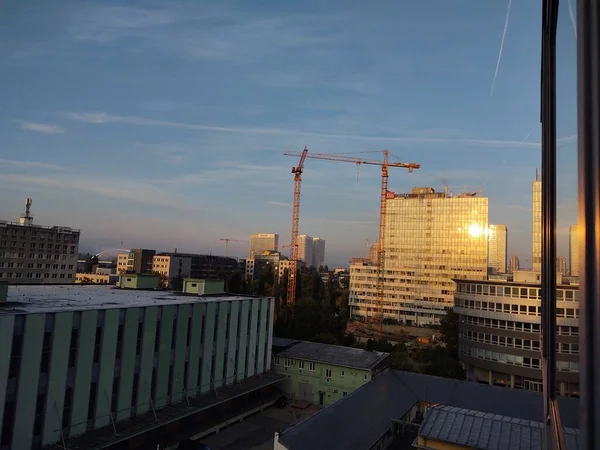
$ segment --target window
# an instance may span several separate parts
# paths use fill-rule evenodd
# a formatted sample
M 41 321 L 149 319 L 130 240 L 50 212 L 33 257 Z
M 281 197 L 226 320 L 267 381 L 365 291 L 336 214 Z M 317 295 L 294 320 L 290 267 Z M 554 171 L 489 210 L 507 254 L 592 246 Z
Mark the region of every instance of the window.
M 332 370 L 330 369 L 326 369 L 325 372 L 325 377 L 327 378 L 331 378 L 332 374 Z
M 314 373 L 315 369 L 315 363 L 310 362 L 309 365 L 309 371 L 313 371 Z
M 280 361 L 281 360 L 277 357 L 275 358 L 274 359 L 274 363 L 275 365 L 279 365 Z
M 344 377 L 345 375 L 345 373 L 342 369 L 340 376 L 341 374 L 341 377 Z
M 285 359 L 284 364 L 285 367 L 289 367 L 290 365 L 290 361 L 289 359 Z
M 299 369 L 304 369 L 304 361 L 299 361 L 298 364 Z

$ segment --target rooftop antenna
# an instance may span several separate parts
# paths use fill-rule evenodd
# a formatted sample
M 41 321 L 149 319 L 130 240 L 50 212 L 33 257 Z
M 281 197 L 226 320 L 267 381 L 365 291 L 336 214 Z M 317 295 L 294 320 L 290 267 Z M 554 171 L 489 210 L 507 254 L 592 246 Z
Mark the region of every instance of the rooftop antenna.
M 540 181 L 539 174 L 539 170 L 536 166 L 536 170 L 535 174 L 536 172 L 535 179 L 536 181 Z
M 26 209 L 24 214 L 21 214 L 19 224 L 24 225 L 30 226 L 32 225 L 33 217 L 30 212 L 31 207 L 32 203 L 32 199 L 28 197 L 25 202 Z

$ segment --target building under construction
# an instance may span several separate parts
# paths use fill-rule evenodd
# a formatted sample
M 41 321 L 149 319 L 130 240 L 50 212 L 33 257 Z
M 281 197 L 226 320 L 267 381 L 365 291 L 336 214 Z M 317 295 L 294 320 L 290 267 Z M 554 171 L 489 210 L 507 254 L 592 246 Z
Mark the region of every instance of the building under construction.
M 395 194 L 389 191 L 386 197 L 386 217 L 384 247 L 385 260 L 383 310 L 384 317 L 398 320 L 410 325 L 436 324 L 446 313 L 446 309 L 453 306 L 455 287 L 454 279 L 486 280 L 487 273 L 488 199 L 475 193 L 465 193 L 454 196 L 445 188 L 441 193 L 429 187 L 419 187 L 406 194 Z M 351 264 L 350 291 L 349 302 L 352 316 L 370 318 L 377 316 L 377 266 L 366 262 Z

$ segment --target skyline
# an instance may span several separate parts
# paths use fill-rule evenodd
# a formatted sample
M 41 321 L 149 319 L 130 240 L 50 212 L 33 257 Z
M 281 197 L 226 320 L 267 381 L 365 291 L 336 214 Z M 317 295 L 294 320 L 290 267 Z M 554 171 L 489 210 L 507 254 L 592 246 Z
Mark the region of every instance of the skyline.
M 0 132 L 0 220 L 18 220 L 25 197 L 33 197 L 35 223 L 63 225 L 82 229 L 81 250 L 93 252 L 112 247 L 143 247 L 224 254 L 221 238 L 246 239 L 254 232 L 279 233 L 281 245 L 289 245 L 294 159 L 282 155 L 288 149 L 321 153 L 360 152 L 389 149 L 392 158 L 422 164 L 413 174 L 390 169 L 389 190 L 407 193 L 413 186 L 432 186 L 438 191 L 446 182 L 455 193 L 481 187 L 490 200 L 489 222 L 508 226 L 508 255 L 518 255 L 523 266 L 531 266 L 531 183 L 539 166 L 539 38 L 540 4 L 512 4 L 500 59 L 498 55 L 506 17 L 506 1 L 483 5 L 473 0 L 459 5 L 382 2 L 376 10 L 359 4 L 306 2 L 298 5 L 264 2 L 249 9 L 243 1 L 221 4 L 130 2 L 126 8 L 115 2 L 30 2 L 26 6 L 14 0 L 3 3 L 6 14 L 0 16 L 0 46 L 8 56 L 0 62 L 0 77 L 6 86 L 21 86 L 3 91 Z M 326 264 L 334 267 L 369 251 L 364 240 L 377 241 L 380 174 L 378 168 L 361 167 L 357 183 L 355 165 L 307 160 L 302 189 L 300 232 L 327 240 Z M 568 228 L 576 222 L 575 36 L 567 7 L 558 14 L 559 255 L 568 257 Z M 230 244 L 229 255 L 244 256 L 236 245 Z

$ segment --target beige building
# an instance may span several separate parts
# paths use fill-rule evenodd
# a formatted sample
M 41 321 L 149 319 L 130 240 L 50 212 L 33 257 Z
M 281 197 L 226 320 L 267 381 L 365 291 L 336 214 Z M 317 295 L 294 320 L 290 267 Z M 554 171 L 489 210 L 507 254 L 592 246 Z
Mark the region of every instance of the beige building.
M 488 266 L 492 271 L 500 273 L 507 273 L 507 225 L 489 225 L 488 238 Z
M 509 273 L 513 273 L 515 271 L 520 269 L 520 262 L 518 256 L 514 255 L 513 254 L 510 258 L 509 271 Z
M 115 274 L 110 274 L 88 273 L 76 273 L 76 284 L 116 284 L 119 280 L 119 276 Z
M 32 202 L 28 197 L 26 201 L 26 212 L 21 215 L 19 222 L 0 221 L 0 281 L 6 281 L 10 284 L 70 284 L 75 282 L 80 231 L 68 227 L 35 225 L 30 210 Z
M 567 261 L 565 257 L 563 256 L 558 256 L 557 259 L 556 264 L 556 268 L 557 272 L 563 275 L 568 275 L 568 270 Z
M 255 234 L 252 234 L 250 238 L 250 257 L 261 255 L 266 252 L 279 250 L 278 249 L 279 234 L 267 233 L 259 233 Z
M 542 195 L 541 191 L 542 187 L 542 182 L 539 178 L 536 172 L 536 179 L 532 184 L 532 257 L 533 271 L 541 272 L 541 233 L 542 229 L 541 224 L 541 214 L 542 206 L 541 201 Z
M 191 277 L 191 269 L 192 259 L 189 257 L 164 254 L 154 255 L 152 267 L 152 272 L 162 275 L 166 278 L 166 287 L 171 287 L 174 278 L 180 278 L 182 279 Z
M 579 277 L 579 250 L 578 229 L 578 225 L 572 225 L 569 230 L 569 270 L 570 276 L 575 277 Z
M 436 324 L 446 313 L 446 309 L 453 306 L 455 286 L 453 279 L 487 279 L 487 269 L 488 199 L 471 193 L 452 196 L 446 192 L 438 193 L 431 188 L 414 188 L 411 193 L 395 195 L 387 200 L 387 215 L 385 245 L 385 265 L 384 316 L 402 321 L 410 325 Z M 350 268 L 350 292 L 349 303 L 352 316 L 369 317 L 377 313 L 376 295 L 377 269 L 375 265 L 356 261 Z

